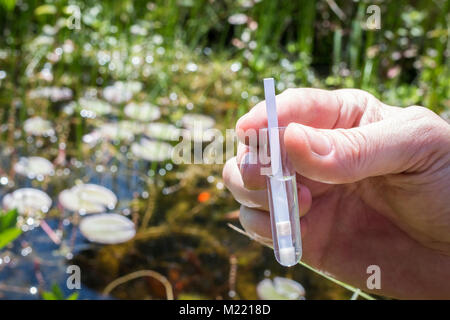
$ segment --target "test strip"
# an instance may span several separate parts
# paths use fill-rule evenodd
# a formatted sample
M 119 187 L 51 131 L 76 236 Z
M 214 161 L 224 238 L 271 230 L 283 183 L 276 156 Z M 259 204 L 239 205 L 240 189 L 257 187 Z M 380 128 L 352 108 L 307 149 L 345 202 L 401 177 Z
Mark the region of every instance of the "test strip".
M 272 222 L 276 225 L 272 227 L 272 235 L 274 240 L 274 246 L 275 254 L 279 263 L 285 266 L 292 266 L 298 262 L 293 237 L 299 235 L 293 235 L 292 232 L 300 232 L 299 228 L 293 228 L 290 219 L 290 206 L 288 202 L 288 197 L 284 178 L 281 155 L 278 119 L 276 107 L 274 80 L 273 78 L 264 79 L 264 87 L 268 124 L 268 134 L 271 158 L 271 174 L 269 178 L 270 195 L 272 204 L 271 208 Z

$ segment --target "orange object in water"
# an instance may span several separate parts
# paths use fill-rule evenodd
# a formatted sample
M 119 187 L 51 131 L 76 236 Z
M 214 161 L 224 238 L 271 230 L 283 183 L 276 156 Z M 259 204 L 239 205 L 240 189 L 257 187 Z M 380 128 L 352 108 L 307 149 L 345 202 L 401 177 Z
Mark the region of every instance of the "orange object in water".
M 202 203 L 207 201 L 209 200 L 211 196 L 209 192 L 205 191 L 203 192 L 201 192 L 198 196 L 198 201 Z

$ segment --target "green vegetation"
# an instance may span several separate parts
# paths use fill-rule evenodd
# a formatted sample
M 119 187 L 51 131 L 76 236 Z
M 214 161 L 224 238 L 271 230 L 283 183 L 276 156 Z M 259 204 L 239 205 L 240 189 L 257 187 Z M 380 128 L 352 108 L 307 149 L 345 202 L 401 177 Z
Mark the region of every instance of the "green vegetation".
M 7 212 L 1 211 L 0 214 L 0 249 L 1 249 L 11 242 L 15 240 L 22 233 L 21 229 L 17 227 L 17 217 L 18 215 L 17 210 L 14 209 Z

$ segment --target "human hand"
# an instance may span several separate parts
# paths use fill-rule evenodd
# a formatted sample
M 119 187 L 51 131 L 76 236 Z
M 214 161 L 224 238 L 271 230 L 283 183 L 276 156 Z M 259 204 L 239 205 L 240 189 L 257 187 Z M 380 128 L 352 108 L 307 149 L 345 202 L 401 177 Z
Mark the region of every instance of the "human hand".
M 290 159 L 297 173 L 303 248 L 303 261 L 365 291 L 368 276 L 366 272 L 368 265 L 378 265 L 381 270 L 381 289 L 373 292 L 399 298 L 450 298 L 450 205 L 450 126 L 430 110 L 420 107 L 399 108 L 384 104 L 368 93 L 360 90 L 347 89 L 332 91 L 313 89 L 290 89 L 277 96 L 279 126 L 286 126 L 284 141 Z M 243 132 L 267 127 L 265 103 L 261 102 L 237 122 L 237 130 L 240 141 L 237 156 L 227 161 L 223 173 L 225 183 L 241 206 L 240 222 L 250 234 L 270 241 L 271 233 L 265 177 L 260 172 L 260 164 L 248 164 L 249 147 L 244 144 Z

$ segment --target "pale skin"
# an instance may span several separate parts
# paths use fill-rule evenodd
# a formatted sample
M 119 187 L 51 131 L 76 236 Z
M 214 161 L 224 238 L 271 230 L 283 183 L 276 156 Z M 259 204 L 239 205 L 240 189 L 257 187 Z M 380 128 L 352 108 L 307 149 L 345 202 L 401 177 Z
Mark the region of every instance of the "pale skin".
M 386 105 L 365 91 L 350 89 L 330 91 L 315 89 L 290 89 L 277 96 L 277 106 L 280 126 L 286 126 L 284 141 L 288 154 L 297 174 L 303 247 L 302 261 L 362 290 L 401 299 L 450 299 L 450 125 L 430 110 L 416 106 L 402 108 Z M 246 231 L 264 241 L 271 241 L 271 236 L 265 176 L 261 175 L 259 164 L 248 164 L 249 147 L 244 142 L 243 131 L 267 127 L 265 103 L 261 102 L 237 122 L 237 130 L 240 141 L 237 156 L 227 161 L 223 171 L 224 181 L 236 200 L 241 203 L 240 220 Z M 378 265 L 381 270 L 381 289 L 368 290 L 366 284 L 368 276 L 367 267 L 371 265 Z

